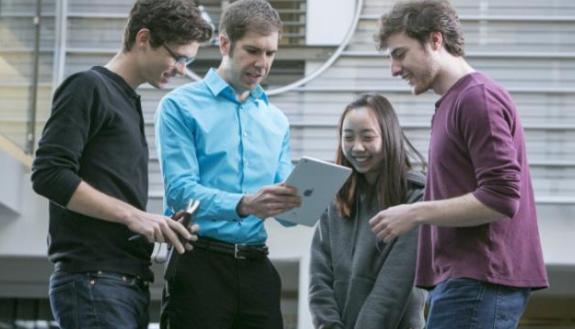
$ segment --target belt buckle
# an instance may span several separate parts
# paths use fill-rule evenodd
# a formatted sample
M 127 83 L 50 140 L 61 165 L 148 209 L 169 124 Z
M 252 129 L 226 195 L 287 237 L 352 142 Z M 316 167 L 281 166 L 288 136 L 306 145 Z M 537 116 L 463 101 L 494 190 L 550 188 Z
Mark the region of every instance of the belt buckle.
M 243 245 L 238 244 L 234 244 L 234 258 L 236 259 L 243 260 L 248 259 L 244 256 L 242 256 L 239 254 L 240 250 L 239 247 L 244 245 L 242 244 Z

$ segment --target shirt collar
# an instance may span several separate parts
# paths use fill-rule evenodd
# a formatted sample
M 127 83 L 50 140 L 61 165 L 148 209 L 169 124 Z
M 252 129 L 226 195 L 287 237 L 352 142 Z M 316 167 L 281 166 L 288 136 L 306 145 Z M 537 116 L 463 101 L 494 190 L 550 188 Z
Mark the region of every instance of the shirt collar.
M 448 96 L 449 95 L 453 93 L 457 93 L 461 92 L 458 90 L 462 84 L 467 83 L 468 80 L 473 78 L 478 72 L 479 71 L 474 71 L 472 72 L 467 74 L 462 77 L 453 84 L 440 98 L 440 99 L 435 102 L 435 106 L 436 110 L 440 107 L 441 104 Z
M 223 93 L 228 96 L 232 96 L 235 101 L 235 92 L 231 86 L 223 79 L 222 79 L 214 68 L 211 68 L 206 75 L 204 79 L 207 86 L 213 94 L 217 96 Z M 267 95 L 264 89 L 258 84 L 254 89 L 250 91 L 250 96 L 257 100 L 257 99 L 261 99 L 269 106 L 269 100 Z
M 135 99 L 139 99 L 139 95 L 136 92 L 124 79 L 124 78 L 117 74 L 118 73 L 113 72 L 102 66 L 93 66 L 92 69 L 102 74 L 116 82 L 126 93 L 126 94 Z

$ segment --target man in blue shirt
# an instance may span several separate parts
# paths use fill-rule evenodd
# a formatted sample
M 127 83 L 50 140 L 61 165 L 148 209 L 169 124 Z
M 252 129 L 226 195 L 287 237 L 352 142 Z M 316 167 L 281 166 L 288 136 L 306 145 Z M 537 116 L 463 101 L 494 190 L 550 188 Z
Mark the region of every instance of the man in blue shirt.
M 284 114 L 271 103 L 259 83 L 268 75 L 277 50 L 282 23 L 277 12 L 265 0 L 239 0 L 226 8 L 220 21 L 220 51 L 223 58 L 218 69 L 211 69 L 203 80 L 183 86 L 171 92 L 161 101 L 156 117 L 157 146 L 165 185 L 164 203 L 167 214 L 184 207 L 188 199 L 198 199 L 201 203 L 194 220 L 200 225 L 199 240 L 193 244 L 197 247 L 180 259 L 177 274 L 168 283 L 165 292 L 169 297 L 164 301 L 162 325 L 172 328 L 283 328 L 280 306 L 281 283 L 277 272 L 267 257 L 266 235 L 263 220 L 298 206 L 300 201 L 295 188 L 281 184 L 292 170 L 289 145 L 289 124 Z

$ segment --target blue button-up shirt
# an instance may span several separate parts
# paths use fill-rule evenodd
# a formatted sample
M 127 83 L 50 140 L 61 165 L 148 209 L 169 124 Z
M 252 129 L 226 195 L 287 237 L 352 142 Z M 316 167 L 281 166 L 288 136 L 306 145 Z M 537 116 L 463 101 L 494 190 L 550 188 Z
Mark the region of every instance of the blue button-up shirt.
M 166 95 L 160 103 L 155 120 L 157 150 L 165 186 L 164 206 L 166 215 L 171 215 L 176 210 L 183 209 L 190 198 L 200 200 L 200 206 L 194 217 L 196 223 L 200 225 L 199 235 L 233 243 L 264 244 L 267 237 L 262 220 L 254 216 L 239 217 L 235 209 L 245 193 L 254 193 L 264 186 L 284 181 L 292 170 L 289 143 L 289 124 L 284 114 L 268 101 L 268 97 L 260 86 L 252 90 L 244 102 L 239 102 L 232 87 L 212 68 L 202 81 L 191 83 L 178 88 Z

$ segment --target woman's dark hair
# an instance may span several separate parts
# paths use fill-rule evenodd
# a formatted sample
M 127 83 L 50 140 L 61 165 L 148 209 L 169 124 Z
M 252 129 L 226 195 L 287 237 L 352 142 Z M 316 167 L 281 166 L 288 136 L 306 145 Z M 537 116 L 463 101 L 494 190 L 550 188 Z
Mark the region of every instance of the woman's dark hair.
M 366 94 L 348 105 L 343 112 L 338 123 L 338 135 L 339 139 L 336 159 L 336 163 L 354 169 L 351 175 L 336 196 L 336 205 L 343 218 L 351 218 L 355 212 L 360 191 L 365 191 L 368 201 L 377 201 L 380 208 L 382 209 L 406 202 L 408 190 L 407 174 L 412 168 L 410 156 L 417 158 L 422 163 L 422 170 L 425 170 L 425 161 L 423 157 L 413 146 L 406 137 L 400 125 L 395 112 L 391 104 L 384 96 L 377 94 Z M 366 108 L 374 114 L 381 132 L 383 159 L 375 184 L 369 186 L 363 174 L 356 171 L 344 155 L 342 148 L 342 125 L 347 114 L 359 108 Z

